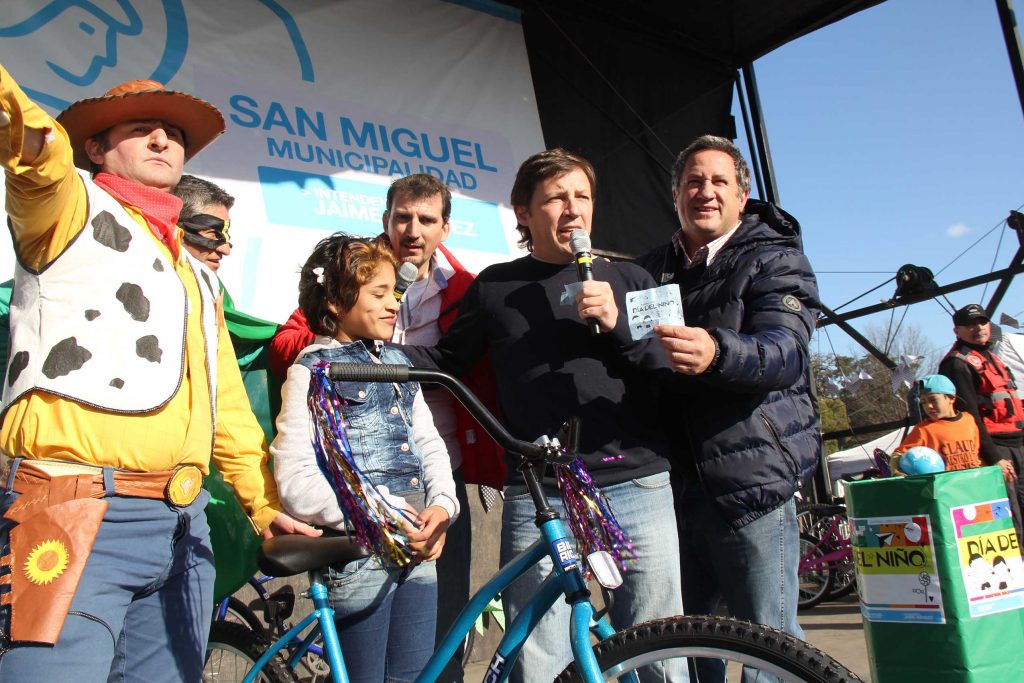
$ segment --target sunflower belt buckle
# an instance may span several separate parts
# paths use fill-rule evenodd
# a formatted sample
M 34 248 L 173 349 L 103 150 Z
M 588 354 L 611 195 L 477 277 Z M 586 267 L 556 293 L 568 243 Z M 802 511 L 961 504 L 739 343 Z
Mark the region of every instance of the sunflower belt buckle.
M 165 501 L 177 507 L 186 507 L 196 500 L 202 488 L 203 478 L 200 469 L 193 465 L 181 465 L 176 468 L 168 480 L 164 493 Z

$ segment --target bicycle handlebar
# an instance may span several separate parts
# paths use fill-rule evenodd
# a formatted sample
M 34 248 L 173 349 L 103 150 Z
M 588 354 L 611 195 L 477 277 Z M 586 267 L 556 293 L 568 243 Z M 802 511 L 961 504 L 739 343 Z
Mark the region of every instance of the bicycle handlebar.
M 497 443 L 507 451 L 520 455 L 531 461 L 541 461 L 550 462 L 555 459 L 551 449 L 542 445 L 516 439 L 507 430 L 466 386 L 453 376 L 442 371 L 412 367 L 399 364 L 388 364 L 332 362 L 328 370 L 328 377 L 333 380 L 402 383 L 410 381 L 440 384 L 450 390 Z

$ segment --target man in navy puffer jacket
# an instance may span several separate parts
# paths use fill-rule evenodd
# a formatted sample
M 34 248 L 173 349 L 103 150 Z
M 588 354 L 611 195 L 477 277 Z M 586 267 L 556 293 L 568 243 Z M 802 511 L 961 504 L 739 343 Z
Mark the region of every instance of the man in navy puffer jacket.
M 796 618 L 799 545 L 793 494 L 817 467 L 821 449 L 818 411 L 810 382 L 809 339 L 814 328 L 819 301 L 815 276 L 803 251 L 797 221 L 773 205 L 748 199 L 751 174 L 738 149 L 725 138 L 702 136 L 680 154 L 673 168 L 673 194 L 681 226 L 670 242 L 639 260 L 659 282 L 680 284 L 686 326 L 655 327 L 673 369 L 694 378 L 676 405 L 670 407 L 670 424 L 678 426 L 675 442 L 679 461 L 677 499 L 685 613 L 713 613 L 723 596 L 733 616 L 778 628 L 802 638 Z M 697 660 L 702 681 L 724 679 L 724 666 L 716 660 Z

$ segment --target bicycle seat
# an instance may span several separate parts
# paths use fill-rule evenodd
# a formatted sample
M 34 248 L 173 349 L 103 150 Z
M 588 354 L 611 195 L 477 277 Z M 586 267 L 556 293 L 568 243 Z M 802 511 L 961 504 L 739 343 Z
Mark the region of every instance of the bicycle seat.
M 333 565 L 342 565 L 367 556 L 369 553 L 352 539 L 345 535 L 326 535 L 319 537 L 311 537 L 300 535 L 276 536 L 264 542 L 257 555 L 257 564 L 260 570 L 269 576 L 280 577 L 293 576 L 307 571 Z

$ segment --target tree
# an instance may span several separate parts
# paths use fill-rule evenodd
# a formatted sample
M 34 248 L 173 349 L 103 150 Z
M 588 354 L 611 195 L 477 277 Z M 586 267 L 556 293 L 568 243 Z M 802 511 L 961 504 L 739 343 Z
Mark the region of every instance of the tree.
M 826 433 L 848 429 L 850 425 L 846 407 L 842 400 L 824 397 L 819 397 L 819 408 L 821 416 L 821 432 Z M 825 453 L 830 454 L 841 449 L 839 440 L 832 439 L 824 442 Z
M 840 397 L 840 390 L 844 378 L 839 366 L 853 361 L 848 357 L 812 353 L 811 358 L 812 371 L 818 398 L 821 431 L 825 434 L 848 429 L 850 425 L 846 405 Z M 830 454 L 840 449 L 840 441 L 832 439 L 824 442 L 825 453 Z
M 871 426 L 906 419 L 908 414 L 907 398 L 908 388 L 900 385 L 894 392 L 892 384 L 893 372 L 873 356 L 865 352 L 858 356 L 812 354 L 812 363 L 822 416 L 822 431 L 826 433 L 849 428 L 855 430 L 855 435 L 826 443 L 827 454 L 878 437 L 885 432 L 872 430 Z M 885 351 L 899 364 L 901 356 L 923 355 L 927 346 L 918 327 L 909 324 L 894 335 L 879 327 L 869 328 L 865 335 L 876 347 Z M 926 374 L 926 362 L 922 362 L 914 369 L 913 378 Z M 866 375 L 871 379 L 857 379 Z M 842 404 L 845 410 L 840 409 L 837 402 Z

